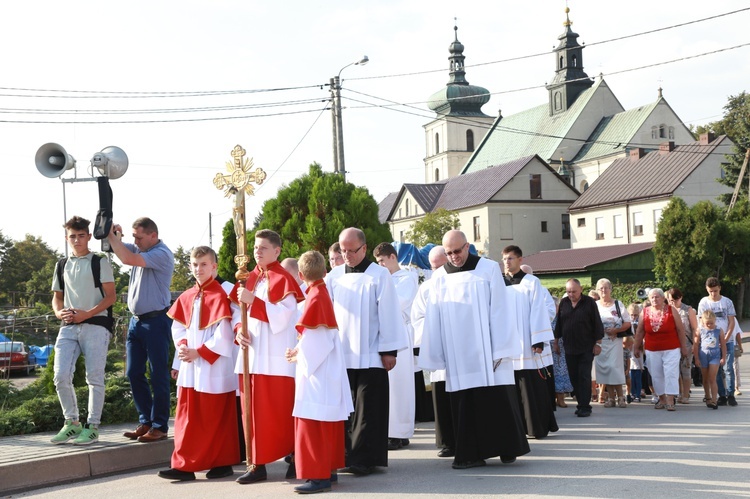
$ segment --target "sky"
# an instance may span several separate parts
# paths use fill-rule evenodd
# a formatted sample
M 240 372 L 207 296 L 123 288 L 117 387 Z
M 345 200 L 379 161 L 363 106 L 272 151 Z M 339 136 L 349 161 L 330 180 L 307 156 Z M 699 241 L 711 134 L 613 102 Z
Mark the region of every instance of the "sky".
M 341 71 L 344 145 L 348 181 L 367 188 L 378 202 L 405 183 L 424 183 L 425 125 L 435 118 L 426 100 L 448 82 L 448 48 L 454 38 L 454 24 L 465 49 L 466 79 L 493 93 L 484 114 L 507 116 L 548 101 L 544 85 L 553 78 L 555 63 L 552 51 L 564 29 L 565 0 L 483 1 L 464 2 L 397 0 L 368 1 L 136 0 L 125 2 L 28 0 L 16 3 L 0 17 L 0 186 L 0 231 L 16 241 L 31 233 L 63 253 L 65 216 L 79 215 L 94 221 L 99 204 L 96 182 L 64 182 L 41 175 L 33 163 L 37 149 L 45 143 L 57 143 L 77 160 L 77 169 L 65 172 L 61 178 L 91 179 L 90 158 L 108 145 L 122 148 L 129 157 L 129 168 L 121 178 L 112 180 L 114 221 L 124 226 L 127 242 L 133 220 L 148 215 L 159 225 L 161 239 L 173 249 L 204 245 L 221 246 L 221 229 L 231 217 L 231 203 L 211 182 L 217 173 L 225 173 L 233 146 L 240 144 L 268 178 L 246 202 L 248 226 L 277 190 L 308 171 L 309 164 L 319 162 L 325 171 L 333 171 L 329 80 Z M 667 101 L 686 125 L 700 125 L 721 119 L 727 99 L 746 90 L 750 75 L 750 5 L 746 0 L 661 2 L 637 1 L 568 0 L 570 21 L 584 48 L 583 65 L 590 78 L 602 74 L 626 110 L 656 101 L 660 86 Z M 344 67 L 368 55 L 368 65 Z

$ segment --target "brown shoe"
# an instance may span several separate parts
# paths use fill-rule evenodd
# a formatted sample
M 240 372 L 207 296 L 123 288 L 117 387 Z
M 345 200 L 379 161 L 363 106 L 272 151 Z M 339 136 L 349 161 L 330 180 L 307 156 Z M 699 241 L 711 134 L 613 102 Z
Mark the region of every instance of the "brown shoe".
M 144 435 L 148 433 L 152 426 L 145 424 L 140 424 L 134 431 L 123 432 L 123 436 L 132 440 L 135 440 Z
M 137 439 L 139 442 L 146 443 L 154 442 L 167 439 L 167 433 L 160 430 L 156 428 L 150 428 L 146 434 L 141 436 Z

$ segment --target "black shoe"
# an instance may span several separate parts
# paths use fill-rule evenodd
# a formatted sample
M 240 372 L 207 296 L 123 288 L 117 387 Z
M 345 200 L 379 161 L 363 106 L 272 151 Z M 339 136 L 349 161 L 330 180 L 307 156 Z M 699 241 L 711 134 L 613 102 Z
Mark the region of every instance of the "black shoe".
M 718 405 L 716 404 L 711 404 L 711 408 L 715 410 L 719 409 L 718 408 Z
M 290 464 L 292 462 L 292 458 L 293 454 L 290 454 L 284 457 L 284 459 L 285 463 Z
M 389 438 L 388 440 L 388 444 L 387 449 L 390 450 L 388 451 L 401 449 L 402 446 L 401 439 L 397 438 Z
M 294 490 L 297 493 L 304 494 L 308 494 L 322 492 L 331 490 L 331 480 L 308 480 L 305 484 L 295 487 Z
M 718 398 L 717 405 L 720 406 L 726 406 L 727 404 L 727 397 L 725 396 L 721 396 Z
M 401 445 L 402 447 L 406 447 L 409 446 L 410 442 L 409 439 L 401 439 Z
M 361 465 L 357 464 L 353 464 L 340 471 L 343 473 L 352 474 L 358 476 L 364 476 L 368 475 L 372 473 L 373 467 L 369 466 Z
M 591 416 L 591 411 L 589 410 L 580 410 L 577 412 L 577 416 L 580 417 L 587 417 Z
M 454 457 L 456 452 L 452 449 L 448 448 L 443 448 L 438 452 L 437 456 L 442 458 L 443 457 Z
M 296 468 L 294 460 L 292 460 L 289 464 L 288 468 L 285 475 L 285 479 L 295 479 L 296 477 Z
M 477 467 L 481 467 L 486 465 L 485 461 L 480 459 L 476 461 L 462 462 L 455 462 L 451 465 L 453 469 L 467 469 Z
M 214 479 L 227 477 L 233 475 L 234 471 L 232 466 L 219 466 L 221 467 L 216 467 L 209 470 L 206 474 L 206 479 Z
M 161 478 L 178 481 L 188 481 L 195 480 L 195 474 L 192 472 L 187 472 L 172 468 L 166 470 L 162 470 L 158 472 L 158 476 Z
M 338 483 L 338 476 L 337 472 L 332 472 L 330 477 L 330 481 L 333 485 L 333 483 Z
M 236 479 L 236 482 L 242 484 L 249 484 L 259 482 L 267 479 L 267 473 L 265 465 L 255 465 L 253 464 L 248 467 L 248 471 Z
M 514 456 L 501 456 L 501 462 L 504 464 L 510 464 L 515 462 L 516 461 L 516 457 Z
M 727 397 L 727 403 L 729 406 L 736 407 L 738 404 L 734 396 L 731 395 Z
M 629 393 L 626 398 L 628 404 L 632 403 L 633 399 L 633 398 Z

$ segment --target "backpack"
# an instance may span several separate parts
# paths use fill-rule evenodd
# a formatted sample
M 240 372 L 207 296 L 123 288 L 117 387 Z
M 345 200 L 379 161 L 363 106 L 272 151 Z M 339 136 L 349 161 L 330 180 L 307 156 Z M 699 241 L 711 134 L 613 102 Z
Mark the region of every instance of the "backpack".
M 102 326 L 112 333 L 114 324 L 113 315 L 113 306 L 107 308 L 107 317 L 99 316 L 94 316 L 82 322 Z M 100 276 L 101 270 L 101 256 L 93 252 L 91 264 L 92 271 L 95 287 L 99 289 L 104 297 L 104 293 Z M 69 257 L 64 257 L 57 261 L 56 270 L 59 283 L 64 293 L 64 269 Z

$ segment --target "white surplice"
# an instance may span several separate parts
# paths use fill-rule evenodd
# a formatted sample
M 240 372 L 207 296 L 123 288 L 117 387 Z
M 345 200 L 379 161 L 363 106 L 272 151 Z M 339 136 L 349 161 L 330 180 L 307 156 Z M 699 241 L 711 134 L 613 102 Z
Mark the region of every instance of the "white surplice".
M 186 340 L 188 348 L 198 348 L 204 346 L 220 357 L 212 364 L 200 356 L 192 362 L 179 361 L 179 365 L 173 368 L 179 369 L 177 381 L 177 387 L 193 388 L 198 392 L 216 394 L 231 392 L 236 390 L 238 386 L 238 380 L 233 371 L 234 361 L 234 335 L 230 321 L 226 319 L 204 329 L 199 329 L 201 308 L 199 297 L 194 302 L 191 323 L 187 328 L 176 320 L 172 322 L 172 335 L 175 346 L 179 348 L 179 341 Z
M 304 329 L 298 344 L 295 388 L 295 400 L 293 416 L 318 421 L 345 421 L 354 409 L 341 346 L 337 329 L 319 327 L 315 329 Z
M 446 391 L 451 392 L 473 388 L 515 384 L 512 359 L 520 354 L 520 342 L 515 316 L 514 294 L 507 291 L 497 262 L 488 259 L 480 258 L 474 270 L 447 273 L 443 267 L 433 273 L 431 286 L 427 299 L 419 362 L 422 368 L 432 370 L 446 369 Z
M 295 377 L 295 366 L 285 359 L 286 348 L 293 349 L 297 342 L 297 333 L 295 326 L 299 314 L 295 295 L 291 293 L 275 304 L 268 302 L 268 279 L 263 279 L 258 282 L 254 291 L 256 298 L 264 301 L 268 322 L 263 322 L 248 315 L 247 320 L 248 333 L 251 337 L 251 344 L 249 348 L 249 374 L 256 374 Z M 243 355 L 238 355 L 234 371 L 239 374 L 243 372 Z M 252 305 L 248 305 L 248 313 Z
M 415 296 L 418 290 L 418 278 L 417 273 L 402 269 L 390 275 L 394 283 L 399 302 L 402 317 L 409 341 L 409 348 L 399 352 L 396 366 L 388 372 L 389 378 L 389 438 L 398 438 L 407 439 L 413 437 L 415 418 L 415 380 L 414 376 L 415 368 L 413 352 L 413 340 L 414 330 L 412 326 L 410 313 Z
M 520 343 L 522 351 L 514 360 L 514 369 L 518 371 L 523 370 L 536 369 L 553 364 L 550 342 L 554 339 L 549 316 L 549 311 L 546 298 L 549 294 L 541 284 L 538 278 L 532 275 L 526 274 L 519 284 L 514 284 L 507 287 L 509 291 L 516 294 L 515 300 L 517 328 L 520 333 Z M 533 353 L 531 349 L 533 344 L 543 343 L 543 352 L 539 354 Z
M 356 272 L 345 273 L 345 265 L 336 266 L 326 277 L 326 284 L 332 298 L 346 365 L 348 369 L 384 368 L 379 352 L 396 351 L 400 352 L 409 348 L 409 342 L 402 318 L 398 299 L 393 281 L 388 270 L 372 262 L 363 273 Z

